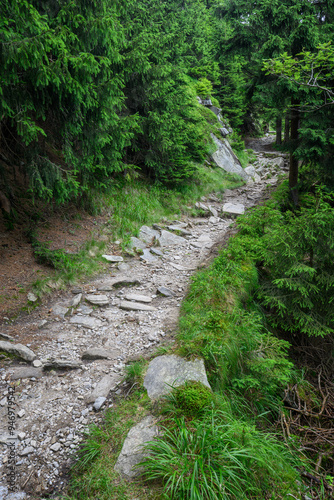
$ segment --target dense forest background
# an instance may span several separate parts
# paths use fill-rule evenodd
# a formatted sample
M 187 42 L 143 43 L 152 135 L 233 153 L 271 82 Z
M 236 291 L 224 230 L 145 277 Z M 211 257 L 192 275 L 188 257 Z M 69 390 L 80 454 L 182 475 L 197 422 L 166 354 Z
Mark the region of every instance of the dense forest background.
M 15 209 L 15 178 L 22 176 L 32 196 L 62 202 L 82 196 L 90 187 L 105 188 L 121 173 L 128 175 L 138 170 L 158 182 L 177 185 L 194 176 L 198 164 L 210 150 L 208 111 L 197 104 L 196 95 L 213 99 L 235 130 L 234 143 L 238 147 L 237 132 L 244 134 L 259 134 L 261 124 L 276 120 L 278 145 L 282 142 L 282 122 L 285 129 L 284 147 L 291 151 L 290 187 L 295 187 L 298 180 L 298 163 L 309 169 L 310 182 L 332 182 L 331 156 L 333 152 L 333 49 L 331 43 L 333 35 L 333 7 L 330 1 L 309 2 L 300 0 L 250 2 L 243 0 L 215 1 L 187 0 L 166 2 L 160 1 L 49 1 L 3 0 L 0 9 L 1 64 L 0 119 L 2 180 L 0 186 L 3 210 Z

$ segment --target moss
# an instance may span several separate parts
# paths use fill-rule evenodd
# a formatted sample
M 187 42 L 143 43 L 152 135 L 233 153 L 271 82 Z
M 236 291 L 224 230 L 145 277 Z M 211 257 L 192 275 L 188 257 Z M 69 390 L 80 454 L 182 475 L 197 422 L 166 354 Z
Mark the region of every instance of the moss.
M 177 405 L 183 412 L 187 416 L 194 416 L 198 415 L 204 411 L 211 403 L 213 399 L 213 395 L 211 390 L 200 382 L 191 381 L 193 382 L 187 382 L 183 385 L 174 389 L 175 393 L 174 394 Z

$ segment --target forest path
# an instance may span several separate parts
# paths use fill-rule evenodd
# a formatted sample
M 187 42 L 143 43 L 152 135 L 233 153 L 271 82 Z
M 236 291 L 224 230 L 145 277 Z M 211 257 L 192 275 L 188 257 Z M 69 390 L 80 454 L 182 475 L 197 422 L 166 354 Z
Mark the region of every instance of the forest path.
M 34 310 L 31 315 L 3 328 L 2 333 L 13 336 L 15 342 L 29 347 L 38 356 L 32 365 L 16 359 L 1 361 L 0 376 L 1 389 L 0 418 L 0 499 L 17 500 L 24 498 L 41 498 L 45 495 L 61 491 L 65 484 L 68 468 L 89 424 L 100 421 L 104 414 L 98 409 L 113 406 L 113 398 L 120 396 L 126 384 L 123 380 L 125 364 L 131 359 L 150 356 L 161 345 L 171 342 L 175 333 L 181 303 L 187 292 L 191 276 L 215 254 L 221 242 L 229 238 L 229 228 L 235 216 L 222 211 L 225 203 L 243 205 L 247 209 L 269 197 L 271 189 L 277 184 L 278 175 L 288 171 L 282 155 L 276 155 L 281 159 L 280 168 L 259 152 L 256 164 L 261 180 L 256 183 L 250 183 L 236 190 L 226 190 L 222 202 L 214 195 L 202 200 L 206 216 L 174 221 L 167 227 L 142 228 L 141 239 L 152 240 L 153 236 L 160 238 L 160 247 L 147 247 L 141 256 L 127 257 L 119 264 L 111 263 L 109 273 L 81 285 L 80 289 L 70 291 Z M 10 441 L 15 444 L 17 493 L 8 493 L 6 476 Z M 21 382 L 15 388 L 16 414 L 14 437 L 8 434 L 8 386 L 14 380 Z M 267 146 L 268 140 L 264 138 L 261 146 Z M 262 140 L 256 139 L 260 148 Z M 106 304 L 100 306 L 91 302 Z

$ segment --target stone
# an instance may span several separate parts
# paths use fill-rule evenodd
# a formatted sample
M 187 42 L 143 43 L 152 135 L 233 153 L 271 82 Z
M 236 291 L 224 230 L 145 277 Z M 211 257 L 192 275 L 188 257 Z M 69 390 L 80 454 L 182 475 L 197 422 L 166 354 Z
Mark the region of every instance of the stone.
M 45 320 L 41 320 L 38 324 L 38 328 L 41 329 L 45 326 L 47 325 L 48 321 L 44 319 Z
M 248 180 L 248 176 L 242 167 L 239 160 L 234 153 L 227 139 L 223 139 L 221 140 L 217 139 L 215 135 L 211 134 L 213 140 L 217 147 L 217 151 L 213 153 L 212 158 L 216 165 L 229 173 L 235 174 L 239 175 L 242 179 L 246 181 Z
M 207 206 L 200 202 L 196 202 L 198 203 L 195 203 L 195 207 L 202 210 L 206 212 L 210 211 L 209 210 Z
M 131 267 L 130 265 L 123 262 L 124 263 L 119 263 L 117 267 L 118 267 L 119 271 L 124 272 L 130 271 Z
M 10 354 L 14 354 L 16 356 L 25 360 L 26 361 L 31 362 L 37 357 L 36 355 L 32 350 L 25 346 L 21 344 L 14 344 L 10 342 L 6 341 L 0 341 L 0 351 L 6 352 Z
M 147 248 L 147 244 L 141 240 L 135 237 L 131 237 L 130 239 L 130 243 L 129 247 L 132 249 L 141 249 L 143 250 Z
M 158 256 L 162 256 L 164 255 L 162 251 L 154 247 L 151 247 L 150 250 L 150 252 Z
M 179 234 L 185 236 L 193 234 L 189 231 L 185 229 L 181 226 L 177 225 L 169 225 L 171 226 L 167 226 L 167 228 L 169 231 L 173 231 L 181 233 Z
M 51 359 L 46 362 L 43 367 L 44 370 L 59 369 L 77 369 L 81 368 L 81 363 L 70 360 L 56 359 Z
M 134 294 L 126 294 L 124 298 L 127 300 L 130 300 L 140 302 L 148 303 L 152 302 L 152 298 L 148 296 L 132 293 Z
M 3 486 L 0 485 L 0 499 L 3 500 L 22 500 L 26 499 L 26 493 L 22 491 L 18 491 L 14 493 L 9 491 L 7 487 Z
M 100 295 L 90 294 L 85 297 L 86 300 L 94 305 L 104 306 L 109 304 L 110 300 L 106 295 Z
M 24 417 L 26 413 L 24 409 L 23 409 L 19 411 L 18 411 L 17 415 L 19 418 L 23 418 Z
M 120 306 L 121 309 L 125 310 L 144 311 L 154 311 L 157 309 L 152 306 L 149 306 L 145 304 L 127 301 L 121 301 Z
M 121 451 L 114 468 L 119 473 L 129 479 L 138 476 L 141 472 L 139 468 L 135 468 L 133 467 L 143 460 L 149 453 L 142 448 L 146 443 L 152 440 L 159 435 L 158 427 L 154 424 L 154 420 L 152 416 L 147 416 L 131 429 L 130 430 L 125 440 Z
M 237 203 L 238 204 L 229 203 L 225 203 L 223 206 L 223 212 L 228 213 L 239 215 L 244 213 L 245 212 L 245 208 L 243 204 Z
M 140 255 L 140 259 L 145 261 L 148 263 L 153 263 L 157 261 L 159 259 L 153 255 L 152 254 L 149 249 L 146 248 L 142 250 L 144 252 Z
M 140 285 L 140 281 L 136 278 L 120 277 L 113 280 L 106 282 L 102 284 L 98 287 L 98 290 L 103 291 L 111 291 L 115 289 L 116 288 Z
M 52 313 L 56 316 L 58 316 L 64 318 L 67 313 L 68 313 L 69 309 L 69 308 L 63 305 L 59 304 L 54 304 L 52 307 Z
M 80 303 L 82 298 L 82 293 L 77 294 L 73 299 L 72 299 L 70 303 L 70 307 L 76 308 Z
M 148 244 L 152 244 L 154 241 L 158 239 L 160 235 L 159 231 L 156 230 L 144 225 L 140 228 L 139 235 L 139 239 L 143 241 Z
M 214 217 L 218 217 L 218 212 L 215 208 L 210 205 L 209 204 L 208 209 L 212 215 Z
M 2 333 L 0 333 L 0 340 L 3 340 L 11 342 L 11 341 L 15 341 L 15 339 L 9 335 Z
M 148 395 L 151 400 L 154 400 L 172 391 L 170 386 L 176 387 L 181 385 L 188 381 L 198 381 L 210 388 L 207 378 L 203 360 L 201 359 L 196 359 L 193 361 L 186 361 L 185 359 L 175 355 L 167 355 L 154 358 L 150 363 L 147 370 L 144 381 L 144 386 L 147 390 Z
M 119 262 L 123 262 L 123 257 L 114 255 L 107 255 L 106 254 L 102 255 L 103 258 L 110 262 L 116 263 Z
M 100 396 L 106 398 L 111 390 L 115 389 L 121 380 L 121 376 L 117 374 L 113 374 L 111 375 L 105 375 L 97 384 L 95 388 L 91 394 L 86 398 L 86 402 L 89 403 L 95 402 Z
M 112 350 L 108 350 L 101 348 L 90 348 L 82 354 L 81 358 L 84 360 L 90 360 L 107 359 L 116 358 L 120 353 L 120 351 L 116 349 Z
M 105 402 L 106 401 L 106 397 L 98 397 L 95 401 L 93 405 L 93 409 L 96 411 L 99 411 Z
M 43 364 L 41 360 L 36 359 L 36 361 L 35 359 L 32 363 L 32 365 L 34 368 L 38 368 L 42 367 Z
M 229 136 L 229 131 L 224 127 L 220 128 L 219 130 L 223 138 L 227 137 L 228 134 Z
M 166 287 L 162 286 L 160 286 L 157 290 L 158 293 L 162 295 L 167 297 L 171 297 L 175 296 L 175 293 L 173 291 Z
M 159 243 L 161 247 L 171 246 L 176 245 L 181 245 L 187 241 L 186 239 L 171 232 L 164 230 L 161 231 L 161 235 L 159 238 Z
M 19 434 L 18 432 L 18 437 L 20 441 L 23 441 L 25 438 L 26 437 L 26 433 L 24 432 L 20 432 Z
M 41 378 L 43 374 L 41 369 L 30 367 L 24 367 L 22 368 L 16 369 L 12 375 L 11 376 L 11 380 L 16 380 L 30 378 Z
M 31 292 L 29 292 L 27 296 L 28 301 L 33 302 L 35 302 L 39 299 Z
M 220 222 L 220 218 L 218 217 L 214 217 L 212 215 L 209 219 L 209 223 L 214 224 L 218 224 Z
M 97 327 L 101 327 L 102 325 L 102 321 L 98 319 L 88 316 L 73 315 L 69 320 L 71 324 L 75 324 L 80 325 L 84 327 L 92 329 Z
M 179 271 L 190 271 L 196 269 L 194 268 L 188 268 L 181 265 L 177 264 L 173 262 L 170 262 L 170 264 L 171 266 Z
M 21 456 L 26 456 L 34 452 L 35 451 L 33 447 L 29 446 L 27 447 L 26 447 L 18 454 Z
M 61 448 L 61 444 L 58 442 L 54 443 L 54 444 L 50 446 L 50 449 L 55 452 L 58 452 Z

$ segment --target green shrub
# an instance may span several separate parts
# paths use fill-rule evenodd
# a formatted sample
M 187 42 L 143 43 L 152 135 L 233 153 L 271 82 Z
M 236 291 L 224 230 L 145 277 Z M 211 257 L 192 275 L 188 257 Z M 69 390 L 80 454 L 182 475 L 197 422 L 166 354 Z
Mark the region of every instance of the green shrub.
M 174 388 L 169 402 L 173 402 L 176 407 L 179 408 L 184 415 L 190 417 L 202 414 L 205 409 L 209 407 L 213 400 L 213 395 L 211 390 L 200 382 L 192 381 L 190 382 L 186 382 L 184 385 Z

